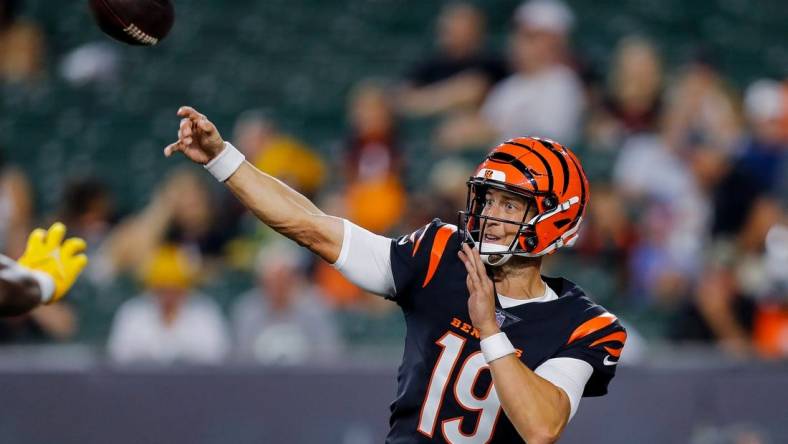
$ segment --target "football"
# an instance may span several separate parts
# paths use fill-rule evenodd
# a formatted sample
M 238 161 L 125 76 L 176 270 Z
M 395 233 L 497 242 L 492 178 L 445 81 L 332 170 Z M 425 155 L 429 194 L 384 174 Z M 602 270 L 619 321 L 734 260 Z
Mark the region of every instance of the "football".
M 175 16 L 174 7 L 170 0 L 89 0 L 89 6 L 98 25 L 103 32 L 117 40 L 133 45 L 154 46 L 166 37 L 173 25 Z

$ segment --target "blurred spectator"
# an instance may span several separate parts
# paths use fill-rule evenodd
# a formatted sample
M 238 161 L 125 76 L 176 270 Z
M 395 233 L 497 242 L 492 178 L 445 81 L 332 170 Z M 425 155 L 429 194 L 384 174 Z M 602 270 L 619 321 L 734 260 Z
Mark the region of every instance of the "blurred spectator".
M 250 110 L 241 114 L 236 121 L 233 135 L 233 139 L 248 160 L 263 171 L 280 179 L 307 196 L 312 197 L 319 191 L 325 179 L 325 167 L 321 158 L 309 147 L 292 137 L 281 132 L 270 118 L 266 116 L 264 112 L 256 110 Z
M 365 294 L 362 290 L 351 283 L 345 277 L 329 264 L 322 260 L 315 263 L 314 280 L 329 305 L 333 308 L 357 307 L 362 305 L 365 300 Z
M 777 224 L 770 229 L 766 238 L 766 254 L 764 259 L 765 279 L 768 283 L 767 295 L 761 297 L 755 320 L 755 327 L 754 338 L 757 349 L 762 356 L 773 358 L 779 357 L 783 358 L 788 357 L 788 276 L 785 271 L 788 270 L 788 224 Z
M 350 134 L 347 141 L 346 162 L 346 178 L 348 182 L 360 182 L 376 180 L 382 177 L 394 176 L 398 177 L 402 171 L 402 155 L 399 143 L 395 119 L 385 89 L 375 81 L 367 80 L 360 83 L 352 90 L 350 97 L 348 115 L 350 122 Z
M 407 196 L 403 187 L 399 180 L 393 177 L 384 177 L 379 180 L 373 180 L 362 182 L 356 182 L 349 185 L 346 196 L 349 210 L 349 219 L 373 232 L 380 233 L 387 233 L 397 224 L 403 213 Z
M 730 355 L 737 357 L 746 357 L 752 353 L 752 339 L 756 309 L 755 303 L 752 298 L 742 292 L 730 264 L 711 263 L 707 266 L 694 289 L 693 297 L 686 306 L 685 310 L 677 317 L 673 325 L 668 328 L 670 339 L 682 341 L 695 341 L 719 344 L 720 348 Z
M 173 172 L 154 193 L 150 203 L 141 211 L 124 219 L 110 233 L 96 255 L 91 259 L 93 270 L 91 276 L 98 282 L 108 282 L 120 273 L 138 269 L 160 244 L 166 242 L 187 245 L 195 249 L 207 260 L 218 260 L 231 233 L 223 230 L 219 224 L 214 209 L 213 196 L 204 181 L 204 177 L 188 169 L 181 169 Z M 204 271 L 210 271 L 210 262 Z
M 250 162 L 263 171 L 283 181 L 309 198 L 314 198 L 321 190 L 326 179 L 326 167 L 324 161 L 314 150 L 295 138 L 280 131 L 273 120 L 265 111 L 253 109 L 241 113 L 235 122 L 232 140 Z M 229 265 L 239 269 L 250 269 L 260 242 L 275 233 L 263 225 L 228 191 L 224 190 L 221 196 L 221 208 L 216 225 L 222 227 L 222 237 L 229 240 L 226 246 L 226 257 Z
M 236 335 L 238 356 L 243 360 L 267 364 L 298 364 L 308 362 L 331 360 L 338 357 L 340 349 L 340 340 L 337 327 L 331 313 L 325 305 L 325 301 L 316 288 L 309 283 L 306 276 L 304 253 L 293 243 L 282 240 L 265 246 L 260 252 L 256 265 L 257 277 L 257 287 L 243 294 L 232 308 L 232 323 Z
M 776 294 L 788 298 L 788 276 L 785 272 L 788 268 L 788 222 L 785 217 L 787 213 L 783 213 L 783 221 L 770 227 L 767 233 L 765 241 L 765 263 L 764 265 L 766 276 L 772 291 Z
M 115 316 L 107 345 L 110 357 L 116 362 L 125 363 L 139 362 L 164 364 L 177 363 L 214 364 L 221 362 L 229 351 L 230 341 L 227 327 L 217 304 L 210 299 L 195 292 L 193 287 L 200 271 L 197 257 L 186 252 L 184 248 L 168 244 L 157 249 L 142 270 L 142 280 L 146 289 L 144 293 L 125 302 L 118 310 Z
M 714 210 L 712 200 L 731 165 L 733 148 L 741 132 L 735 103 L 718 73 L 705 61 L 697 60 L 689 65 L 671 93 L 662 118 L 663 126 L 659 134 L 630 136 L 624 143 L 614 169 L 614 182 L 629 206 L 639 209 L 639 240 L 635 246 L 631 259 L 632 293 L 650 303 L 656 302 L 672 309 L 680 307 L 691 293 L 695 280 L 701 277 L 704 270 L 704 250 L 709 246 Z
M 424 201 L 423 205 L 416 204 L 408 205 L 412 213 L 411 221 L 405 229 L 413 231 L 426 224 L 436 217 L 448 223 L 457 223 L 458 211 L 466 209 L 467 183 L 473 169 L 472 165 L 458 158 L 450 157 L 438 161 L 433 165 L 429 175 L 427 184 L 429 187 L 426 192 L 422 197 Z M 412 218 L 420 214 L 418 221 Z
M 405 191 L 400 181 L 403 168 L 402 154 L 397 135 L 395 118 L 384 89 L 376 83 L 366 81 L 357 86 L 351 94 L 349 114 L 351 130 L 347 143 L 344 166 L 347 184 L 346 197 L 348 217 L 356 223 L 374 232 L 385 233 L 399 221 L 405 206 Z
M 0 149 L 0 251 L 13 258 L 18 258 L 24 250 L 31 225 L 31 218 L 33 209 L 32 194 L 28 180 L 22 171 L 12 166 L 5 165 Z M 0 319 L 0 343 L 17 343 L 38 342 L 54 340 L 61 341 L 68 340 L 75 334 L 78 327 L 76 318 L 72 309 L 66 303 L 41 307 L 26 315 L 17 317 Z M 0 8 L 4 3 L 0 2 Z
M 662 63 L 659 55 L 651 42 L 640 37 L 630 36 L 622 39 L 617 46 L 600 109 L 594 109 L 589 118 L 588 130 L 589 142 L 593 147 L 608 148 L 618 148 L 624 137 L 632 134 L 657 132 L 662 104 Z
M 715 201 L 715 219 L 714 230 L 718 243 L 728 243 L 736 259 L 731 270 L 737 288 L 756 304 L 754 319 L 754 343 L 760 354 L 771 357 L 788 356 L 788 342 L 783 339 L 788 331 L 788 313 L 785 303 L 788 298 L 788 289 L 784 283 L 784 259 L 787 252 L 783 226 L 786 216 L 786 200 L 780 196 L 779 188 L 788 160 L 788 141 L 783 137 L 785 117 L 788 113 L 784 99 L 783 85 L 775 81 L 759 80 L 748 87 L 745 96 L 745 111 L 751 134 L 745 141 L 717 190 Z M 774 269 L 783 266 L 782 272 L 775 274 Z
M 319 289 L 319 293 L 324 296 L 329 306 L 333 309 L 348 307 L 355 307 L 363 303 L 365 299 L 364 291 L 354 285 L 332 266 L 325 261 L 317 259 L 314 263 L 314 269 L 311 277 Z M 320 200 L 316 205 L 326 213 L 346 217 L 348 201 L 344 194 L 340 191 L 327 193 L 322 195 Z
M 13 258 L 19 257 L 24 250 L 31 223 L 31 217 L 33 209 L 32 194 L 28 180 L 24 173 L 16 167 L 5 164 L 3 157 L 3 150 L 0 148 L 0 251 Z
M 635 37 L 624 38 L 619 44 L 615 56 L 614 64 L 609 81 L 609 94 L 606 100 L 606 108 L 612 116 L 629 133 L 645 132 L 654 132 L 657 128 L 661 102 L 662 80 L 662 63 L 656 50 L 649 41 Z
M 429 115 L 459 109 L 479 106 L 489 88 L 506 76 L 506 69 L 502 61 L 484 51 L 485 26 L 483 13 L 474 5 L 467 3 L 452 3 L 443 8 L 437 21 L 437 52 L 424 59 L 406 76 L 405 84 L 397 94 L 398 106 L 404 113 L 412 115 Z
M 96 177 L 78 177 L 68 181 L 63 192 L 60 209 L 56 218 L 68 226 L 70 232 L 75 236 L 82 238 L 87 242 L 89 255 L 101 245 L 109 233 L 114 223 L 114 205 L 111 191 L 105 183 Z
M 782 85 L 776 81 L 762 80 L 754 83 L 747 89 L 745 97 L 745 110 L 751 133 L 745 140 L 730 167 L 726 172 L 716 191 L 713 233 L 718 236 L 734 237 L 741 235 L 743 239 L 753 239 L 748 244 L 762 244 L 768 225 L 759 229 L 750 222 L 758 217 L 757 213 L 772 211 L 769 207 L 779 206 L 778 202 L 771 203 L 763 201 L 779 199 L 779 188 L 784 166 L 788 161 L 788 140 L 782 137 L 783 121 L 788 112 L 783 96 Z
M 120 274 L 136 270 L 140 268 L 145 260 L 152 255 L 155 250 L 163 241 L 173 215 L 174 202 L 178 192 L 172 180 L 153 193 L 149 204 L 138 213 L 128 216 L 124 219 L 108 234 L 104 244 L 99 247 L 97 254 L 92 255 L 88 274 L 95 282 L 102 284 L 109 283 Z
M 694 156 L 695 175 L 704 188 L 713 189 L 713 224 L 710 231 L 714 236 L 708 264 L 698 281 L 688 318 L 683 321 L 685 327 L 693 324 L 701 326 L 702 337 L 714 338 L 725 351 L 736 356 L 746 356 L 753 350 L 753 342 L 762 355 L 777 356 L 788 353 L 788 344 L 781 344 L 780 338 L 788 328 L 784 314 L 785 288 L 768 272 L 774 263 L 774 251 L 781 250 L 780 241 L 773 242 L 770 249 L 767 245 L 767 233 L 780 233 L 775 227 L 786 216 L 775 191 L 779 175 L 787 153 L 786 142 L 781 137 L 781 121 L 783 117 L 782 86 L 776 82 L 761 80 L 750 86 L 745 96 L 745 110 L 751 133 L 731 161 L 720 160 L 707 152 L 704 157 Z M 686 332 L 688 338 L 700 339 L 686 328 L 678 328 Z
M 593 190 L 594 204 L 588 207 L 587 215 L 574 251 L 583 256 L 592 259 L 596 264 L 607 268 L 609 273 L 616 274 L 618 284 L 623 284 L 626 277 L 626 269 L 629 258 L 637 239 L 637 233 L 627 212 L 626 204 L 609 184 L 595 183 Z
M 780 202 L 779 185 L 784 167 L 788 160 L 788 140 L 783 140 L 781 123 L 786 111 L 782 98 L 782 88 L 779 83 L 761 80 L 748 87 L 745 99 L 745 107 L 751 134 L 745 141 L 717 189 L 715 204 L 714 234 L 723 240 L 735 241 L 738 255 L 763 256 L 767 232 L 784 217 L 784 202 Z M 752 293 L 761 293 L 758 289 L 752 287 Z
M 6 82 L 11 83 L 31 83 L 43 76 L 44 55 L 44 37 L 38 26 L 33 23 L 18 18 L 18 12 L 19 4 L 18 0 L 0 0 L 0 83 Z
M 624 202 L 636 215 L 637 241 L 633 246 L 630 259 L 631 293 L 643 304 L 649 305 L 659 298 L 667 298 L 663 301 L 672 305 L 688 292 L 690 282 L 700 271 L 703 258 L 702 253 L 708 237 L 708 230 L 711 208 L 707 198 L 699 186 L 687 161 L 669 149 L 658 135 L 641 135 L 629 138 L 624 145 L 614 168 L 614 182 L 617 192 L 624 198 Z
M 171 218 L 164 234 L 165 241 L 188 245 L 198 250 L 206 260 L 214 259 L 218 260 L 223 253 L 224 244 L 228 241 L 229 236 L 220 225 L 216 210 L 215 197 L 207 183 L 205 175 L 190 169 L 177 170 L 170 176 L 164 186 L 166 193 L 172 193 L 168 202 L 171 206 Z
M 778 179 L 774 192 L 775 198 L 781 203 L 783 211 L 788 212 L 788 162 L 784 161 L 777 175 Z M 788 134 L 786 134 L 786 140 L 788 140 Z M 788 127 L 788 122 L 786 122 L 786 127 Z M 788 103 L 787 99 L 786 103 Z
M 583 88 L 577 74 L 566 65 L 568 57 L 568 36 L 574 20 L 571 10 L 563 3 L 557 0 L 529 0 L 520 6 L 514 14 L 515 27 L 510 40 L 511 59 L 515 73 L 497 84 L 487 97 L 479 115 L 463 115 L 449 121 L 439 129 L 438 140 L 443 147 L 452 148 L 485 146 L 493 142 L 528 135 L 550 138 L 571 147 L 580 137 L 581 117 L 585 101 Z
M 667 97 L 664 127 L 664 136 L 669 147 L 679 150 L 691 145 L 705 145 L 730 152 L 741 136 L 741 124 L 733 94 L 731 89 L 720 74 L 709 60 L 707 55 L 701 54 L 688 64 L 670 89 Z

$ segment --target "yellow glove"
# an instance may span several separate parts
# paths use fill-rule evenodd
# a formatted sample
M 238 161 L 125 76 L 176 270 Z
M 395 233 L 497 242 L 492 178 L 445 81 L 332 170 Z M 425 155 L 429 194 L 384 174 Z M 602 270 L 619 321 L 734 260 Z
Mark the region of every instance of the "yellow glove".
M 54 283 L 54 290 L 50 296 L 43 295 L 44 303 L 52 303 L 62 298 L 66 292 L 70 289 L 88 262 L 87 256 L 83 253 L 87 247 L 84 240 L 80 238 L 71 238 L 63 242 L 66 228 L 61 222 L 55 222 L 48 231 L 40 228 L 34 230 L 29 236 L 26 249 L 22 257 L 18 260 L 19 264 L 35 272 L 42 272 L 51 277 Z

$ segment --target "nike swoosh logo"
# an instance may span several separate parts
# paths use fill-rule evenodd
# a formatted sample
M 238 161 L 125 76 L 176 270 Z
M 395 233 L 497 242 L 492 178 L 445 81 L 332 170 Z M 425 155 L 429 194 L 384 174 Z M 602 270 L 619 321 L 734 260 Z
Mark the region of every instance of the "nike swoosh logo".
M 612 361 L 608 358 L 610 358 L 610 355 L 606 355 L 604 359 L 603 360 L 603 364 L 609 366 L 617 365 L 618 361 Z

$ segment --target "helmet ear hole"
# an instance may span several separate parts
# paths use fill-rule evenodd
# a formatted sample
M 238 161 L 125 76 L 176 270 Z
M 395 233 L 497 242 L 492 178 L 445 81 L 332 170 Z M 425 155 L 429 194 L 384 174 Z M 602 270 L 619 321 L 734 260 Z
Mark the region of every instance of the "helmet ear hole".
M 527 250 L 530 251 L 534 249 L 538 243 L 538 240 L 536 236 L 529 236 L 525 239 L 526 247 L 527 245 Z
M 545 212 L 553 209 L 557 206 L 558 201 L 557 197 L 553 194 L 549 194 L 542 200 L 542 204 L 544 208 Z

